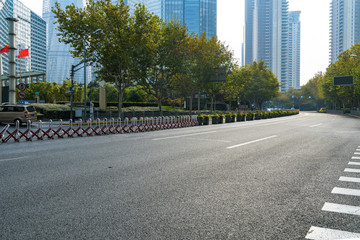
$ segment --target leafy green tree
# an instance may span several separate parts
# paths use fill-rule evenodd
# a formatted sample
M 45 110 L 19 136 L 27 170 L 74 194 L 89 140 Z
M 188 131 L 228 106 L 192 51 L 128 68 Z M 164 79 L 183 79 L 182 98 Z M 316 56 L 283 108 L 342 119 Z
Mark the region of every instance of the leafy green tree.
M 147 93 L 144 89 L 144 87 L 140 85 L 135 85 L 137 86 L 133 86 L 126 89 L 124 95 L 124 101 L 131 102 L 147 102 L 151 100 L 152 100 L 153 97 Z
M 193 72 L 193 76 L 198 80 L 196 80 L 199 85 L 201 90 L 205 92 L 210 98 L 211 105 L 210 108 L 212 111 L 214 99 L 217 94 L 221 92 L 222 88 L 222 82 L 217 81 L 216 76 L 220 73 L 218 72 L 227 73 L 232 66 L 232 52 L 228 50 L 228 47 L 226 46 L 215 37 L 213 36 L 208 40 L 206 37 L 205 32 L 197 38 L 196 45 L 194 49 L 194 59 L 195 57 Z
M 129 8 L 122 0 L 115 4 L 108 0 L 97 1 L 89 0 L 88 5 L 84 8 L 76 8 L 73 4 L 66 7 L 65 10 L 61 9 L 60 5 L 56 4 L 53 10 L 59 24 L 58 30 L 59 30 L 60 41 L 71 45 L 74 49 L 72 53 L 74 57 L 84 58 L 84 48 L 86 52 L 87 59 L 93 59 L 89 62 L 96 65 L 99 78 L 115 85 L 118 90 L 118 100 L 119 116 L 121 115 L 122 101 L 122 97 L 125 89 L 133 84 L 135 72 L 134 64 L 132 58 L 133 47 L 134 43 L 133 38 L 133 27 L 132 20 L 129 13 Z
M 184 71 L 184 66 L 187 55 L 187 45 L 188 37 L 187 28 L 179 22 L 175 21 L 160 23 L 160 32 L 156 33 L 155 40 L 158 44 L 154 50 L 152 57 L 153 61 L 152 65 L 148 73 L 148 77 L 143 80 L 142 84 L 147 92 L 154 97 L 158 104 L 159 110 L 161 112 L 162 102 L 169 96 L 170 88 L 174 85 L 173 81 L 176 81 L 176 77 L 179 77 Z
M 203 76 L 204 71 L 201 71 L 203 65 L 201 65 L 202 53 L 203 46 L 205 45 L 207 40 L 204 34 L 200 39 L 197 34 L 193 33 L 189 35 L 185 41 L 184 47 L 183 51 L 184 55 L 182 59 L 183 61 L 180 66 L 179 70 L 172 80 L 172 84 L 177 94 L 183 97 L 183 99 L 189 99 L 189 109 L 193 109 L 193 98 L 196 93 L 200 94 L 203 89 L 201 89 L 201 81 L 204 79 Z
M 273 73 L 267 68 L 265 63 L 262 59 L 258 62 L 254 61 L 250 66 L 251 72 L 252 70 L 252 75 L 251 79 L 247 83 L 245 87 L 245 96 L 250 102 L 254 103 L 257 108 L 262 110 L 263 104 L 264 102 L 272 99 L 277 97 L 280 93 L 280 85 L 277 79 Z
M 231 107 L 231 101 L 240 100 L 245 100 L 244 95 L 245 97 L 245 87 L 248 83 L 247 82 L 251 79 L 252 75 L 251 76 L 252 72 L 248 65 L 246 65 L 242 67 L 241 68 L 237 67 L 233 69 L 231 74 L 227 77 L 222 87 L 223 88 L 224 98 L 230 102 L 230 109 Z

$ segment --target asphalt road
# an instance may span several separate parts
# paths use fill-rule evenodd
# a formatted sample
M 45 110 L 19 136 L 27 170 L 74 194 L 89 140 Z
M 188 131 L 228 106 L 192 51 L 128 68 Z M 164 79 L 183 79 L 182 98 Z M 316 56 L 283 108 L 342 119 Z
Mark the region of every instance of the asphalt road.
M 315 113 L 302 113 L 296 116 L 272 119 L 140 133 L 4 144 L 0 145 L 0 239 L 306 239 L 339 239 L 360 237 L 360 159 L 360 119 L 338 115 Z

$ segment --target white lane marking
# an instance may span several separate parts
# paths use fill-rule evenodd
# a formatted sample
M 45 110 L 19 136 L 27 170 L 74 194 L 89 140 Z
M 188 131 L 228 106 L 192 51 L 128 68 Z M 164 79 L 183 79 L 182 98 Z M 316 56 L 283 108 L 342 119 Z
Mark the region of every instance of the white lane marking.
M 228 147 L 226 148 L 229 149 L 230 149 L 243 146 L 246 145 L 258 142 L 267 140 L 273 138 L 277 137 L 277 135 L 272 135 L 274 136 L 271 136 L 255 140 L 247 142 L 241 144 L 235 145 Z
M 311 226 L 311 227 L 307 234 L 305 238 L 307 239 L 320 240 L 339 239 L 339 240 L 342 239 L 360 238 L 360 233 L 358 233 L 343 231 L 326 228 Z
M 360 215 L 360 207 L 358 206 L 343 205 L 341 204 L 328 203 L 326 202 L 321 210 L 326 211 L 340 213 L 355 215 Z
M 341 176 L 339 179 L 339 181 L 351 182 L 360 183 L 360 178 L 349 177 L 345 177 Z
M 360 149 L 356 149 L 356 151 L 360 151 Z
M 360 155 L 360 152 L 354 152 L 354 155 Z
M 347 164 L 352 165 L 360 165 L 360 162 L 350 162 Z
M 189 138 L 192 139 L 205 141 L 218 142 L 230 143 L 233 141 L 226 140 L 216 139 L 212 139 L 198 138 Z
M 354 156 L 350 159 L 360 159 L 360 157 Z
M 4 159 L 0 159 L 0 163 L 1 162 L 9 161 L 16 160 L 22 159 L 27 157 L 25 156 L 21 157 L 14 158 Z
M 360 173 L 360 169 L 359 169 L 345 168 L 344 172 Z
M 312 128 L 317 127 L 322 125 L 322 123 L 318 124 L 310 126 L 310 128 Z
M 360 196 L 360 190 L 358 189 L 342 188 L 335 187 L 332 191 L 331 193 L 336 194 L 346 195 L 355 196 Z
M 161 138 L 159 138 L 151 139 L 155 141 L 162 140 L 171 139 L 185 137 L 191 136 L 202 135 L 207 134 L 216 133 L 216 131 L 212 131 L 208 132 L 196 133 L 193 134 L 181 135 L 167 137 Z

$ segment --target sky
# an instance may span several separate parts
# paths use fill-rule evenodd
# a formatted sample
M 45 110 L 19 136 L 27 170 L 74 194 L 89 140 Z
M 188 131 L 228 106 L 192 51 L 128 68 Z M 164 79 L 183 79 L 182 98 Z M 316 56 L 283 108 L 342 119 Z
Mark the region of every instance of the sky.
M 315 75 L 319 71 L 325 72 L 329 62 L 329 22 L 330 4 L 331 0 L 289 0 L 289 11 L 301 11 L 300 19 L 301 23 L 301 61 L 300 82 L 302 86 Z M 243 42 L 244 14 L 244 0 L 217 0 L 218 7 L 217 28 L 218 38 L 227 45 L 234 53 L 234 57 L 240 61 L 241 57 L 241 46 Z M 22 2 L 34 12 L 41 16 L 42 14 L 42 4 L 43 0 L 19 0 Z

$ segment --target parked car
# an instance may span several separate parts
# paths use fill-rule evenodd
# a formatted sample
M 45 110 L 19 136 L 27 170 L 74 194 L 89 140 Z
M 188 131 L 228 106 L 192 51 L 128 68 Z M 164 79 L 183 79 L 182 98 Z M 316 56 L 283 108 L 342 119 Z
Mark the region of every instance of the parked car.
M 322 113 L 326 113 L 327 111 L 327 109 L 325 108 L 320 108 L 319 112 Z
M 16 123 L 16 121 L 19 121 L 20 125 L 27 122 L 29 120 L 33 122 L 37 120 L 37 113 L 35 107 L 30 105 L 21 105 L 15 104 L 17 105 L 0 105 L 0 123 Z

